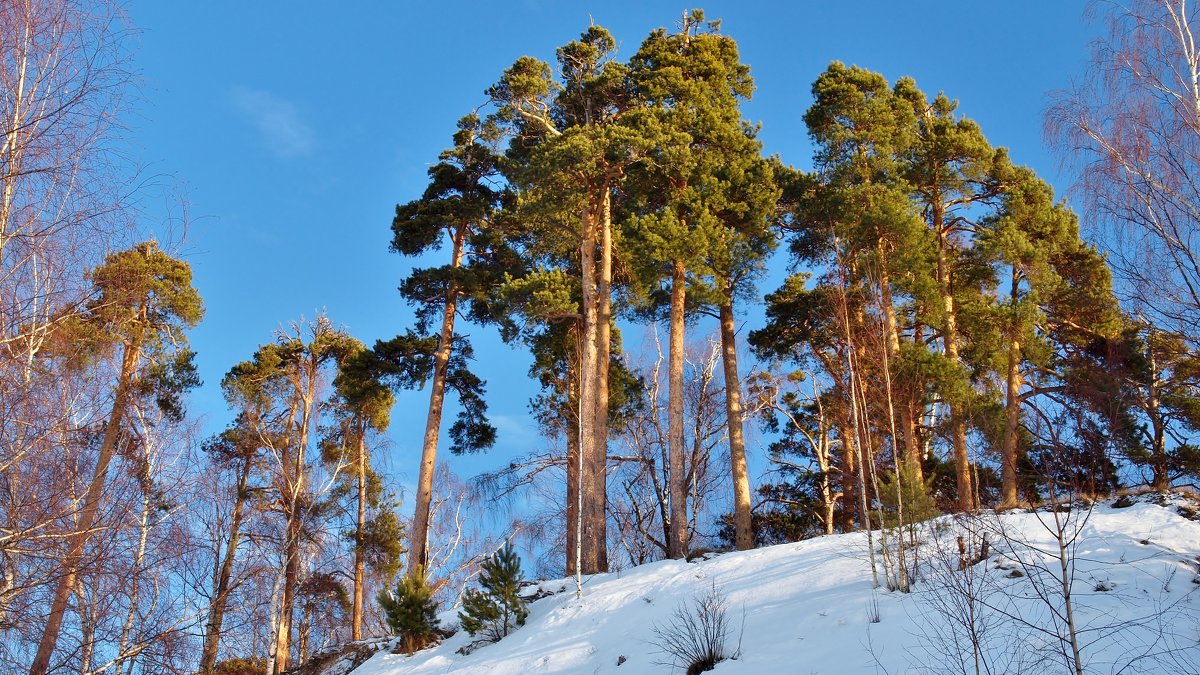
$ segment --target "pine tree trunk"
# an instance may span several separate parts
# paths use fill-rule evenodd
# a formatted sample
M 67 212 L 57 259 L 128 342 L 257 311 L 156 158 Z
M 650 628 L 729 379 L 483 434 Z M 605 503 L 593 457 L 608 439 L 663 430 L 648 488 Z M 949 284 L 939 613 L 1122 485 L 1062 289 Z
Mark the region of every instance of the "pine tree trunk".
M 934 215 L 934 228 L 937 239 L 937 276 L 944 314 L 944 355 L 953 365 L 958 365 L 960 361 L 958 346 L 957 313 L 953 292 L 949 255 L 949 243 L 946 238 L 941 211 L 937 210 Z M 950 426 L 957 487 L 958 509 L 964 512 L 974 511 L 976 507 L 967 440 L 967 425 L 960 402 L 946 402 L 950 412 Z
M 854 530 L 859 516 L 858 512 L 857 465 L 858 452 L 851 429 L 851 423 L 847 412 L 846 418 L 840 426 L 839 433 L 842 448 L 841 484 L 842 493 L 841 506 L 841 527 L 843 532 L 850 532 Z
M 354 558 L 354 585 L 352 611 L 352 640 L 357 641 L 362 639 L 365 565 L 364 558 L 364 534 L 366 522 L 366 509 L 367 493 L 365 433 L 365 423 L 358 431 L 357 479 L 358 489 L 357 519 Z
M 1013 267 L 1010 296 L 1014 313 L 1010 326 L 1010 341 L 1007 359 L 1005 432 L 1002 446 L 1001 461 L 1002 482 L 1001 489 L 1001 508 L 1011 508 L 1016 506 L 1018 501 L 1017 471 L 1018 467 L 1018 450 L 1020 422 L 1020 389 L 1022 385 L 1022 379 L 1020 371 L 1021 347 L 1018 337 L 1016 312 L 1019 278 L 1017 269 Z
M 612 304 L 611 293 L 612 271 L 612 248 L 611 191 L 605 187 L 600 214 L 600 258 L 597 294 L 596 341 L 596 384 L 595 413 L 592 431 L 594 438 L 590 464 L 592 468 L 589 490 L 594 496 L 588 517 L 594 524 L 591 545 L 595 552 L 595 572 L 608 572 L 606 528 L 607 486 L 606 482 L 609 421 L 609 368 L 611 357 L 611 340 Z
M 291 507 L 286 530 L 285 557 L 282 597 L 276 631 L 274 673 L 278 675 L 288 668 L 290 662 L 291 636 L 296 587 L 299 582 L 300 557 L 299 544 L 301 533 L 300 520 L 299 489 L 295 489 L 291 498 L 293 503 Z M 293 483 L 298 482 L 298 477 L 293 476 Z
M 438 346 L 435 354 L 433 375 L 419 471 L 415 508 L 410 537 L 407 573 L 412 575 L 418 567 L 424 567 L 428 562 L 427 558 L 428 532 L 438 441 L 444 405 L 446 375 L 452 347 L 458 288 L 452 283 L 447 290 Z M 461 265 L 466 227 L 454 233 L 451 269 L 456 271 Z
M 1006 415 L 1004 441 L 1002 448 L 1002 475 L 1001 508 L 1014 508 L 1018 501 L 1017 471 L 1020 418 L 1020 400 L 1019 396 L 1022 379 L 1020 372 L 1020 342 L 1014 339 L 1010 341 L 1006 382 Z
M 296 373 L 295 387 L 299 405 L 300 418 L 288 488 L 289 514 L 286 533 L 284 582 L 276 643 L 275 671 L 277 675 L 289 667 L 291 654 L 290 647 L 296 595 L 301 579 L 301 544 L 305 501 L 301 498 L 306 489 L 306 453 L 308 445 L 318 378 L 316 362 L 309 362 L 304 369 Z
M 735 535 L 735 545 L 738 550 L 748 550 L 754 547 L 751 513 L 751 497 L 743 429 L 740 381 L 738 371 L 734 314 L 732 304 L 733 289 L 727 283 L 724 298 L 719 308 L 725 388 L 727 427 L 729 442 L 734 495 L 733 515 Z
M 140 353 L 140 344 L 127 344 L 123 351 L 121 371 L 115 391 L 113 404 L 103 435 L 95 468 L 84 498 L 84 504 L 77 520 L 75 531 L 68 540 L 68 548 L 62 566 L 62 573 L 55 590 L 47 616 L 47 621 L 30 669 L 30 675 L 44 675 L 49 672 L 51 659 L 59 636 L 68 602 L 77 582 L 84 550 L 97 517 L 110 463 L 116 451 L 117 443 L 128 405 L 133 378 Z
M 687 490 L 684 463 L 684 420 L 683 381 L 685 328 L 686 269 L 682 261 L 675 261 L 673 270 L 671 295 L 668 380 L 668 436 L 670 471 L 670 483 L 669 487 L 671 520 L 667 554 L 669 558 L 680 559 L 687 555 L 687 519 L 686 498 Z
M 835 523 L 834 519 L 836 499 L 833 490 L 833 486 L 830 473 L 829 450 L 824 436 L 820 442 L 823 447 L 818 450 L 819 456 L 819 467 L 821 471 L 820 490 L 823 512 L 822 524 L 824 533 L 831 536 L 835 531 Z
M 924 427 L 927 411 L 926 402 L 921 392 L 925 389 L 923 376 L 914 373 L 914 381 L 908 383 L 913 394 L 905 397 L 903 403 L 908 419 L 912 420 L 913 430 L 913 436 L 920 463 L 929 455 L 928 434 Z M 925 345 L 925 325 L 918 321 L 914 321 L 912 327 L 912 344 L 919 345 Z M 915 308 L 914 315 L 920 315 L 920 308 Z
M 583 573 L 590 574 L 600 571 L 600 554 L 596 547 L 604 525 L 597 517 L 603 518 L 603 510 L 596 503 L 603 498 L 595 492 L 597 468 L 596 463 L 596 434 L 595 429 L 598 394 L 598 372 L 596 283 L 596 216 L 589 207 L 583 215 L 581 245 L 581 292 L 582 334 L 580 340 L 582 347 L 581 365 L 580 416 L 582 423 L 580 435 L 583 471 L 579 478 L 582 495 L 581 519 L 582 537 L 581 567 Z
M 230 523 L 230 535 L 217 577 L 207 623 L 199 668 L 199 675 L 213 675 L 218 653 L 225 609 L 227 605 L 233 568 L 240 539 L 240 530 L 243 514 L 250 471 L 253 463 L 252 458 L 247 454 L 238 480 L 236 497 Z

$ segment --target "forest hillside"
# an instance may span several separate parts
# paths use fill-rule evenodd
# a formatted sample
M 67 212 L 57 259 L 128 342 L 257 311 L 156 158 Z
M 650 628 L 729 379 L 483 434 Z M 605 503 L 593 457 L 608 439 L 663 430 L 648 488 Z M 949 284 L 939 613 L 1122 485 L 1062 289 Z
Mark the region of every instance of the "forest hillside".
M 1200 489 L 1200 82 L 1200 3 L 1183 0 L 1097 0 L 1083 17 L 1068 3 L 933 3 L 918 14 L 901 2 L 717 4 L 708 11 L 635 3 L 517 3 L 475 12 L 445 3 L 393 3 L 281 13 L 267 3 L 156 3 L 133 0 L 0 0 L 0 675 L 271 675 L 436 672 L 729 672 L 1200 673 L 1198 504 L 1179 491 Z

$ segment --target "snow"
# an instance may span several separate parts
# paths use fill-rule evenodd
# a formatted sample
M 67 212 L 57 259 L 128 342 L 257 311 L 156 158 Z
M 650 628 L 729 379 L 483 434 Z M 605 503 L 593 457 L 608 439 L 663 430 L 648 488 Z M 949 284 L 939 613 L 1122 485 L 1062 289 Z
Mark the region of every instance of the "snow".
M 463 632 L 412 656 L 380 652 L 355 671 L 355 675 L 603 673 L 619 674 L 682 672 L 655 644 L 654 627 L 666 624 L 676 610 L 717 589 L 725 596 L 735 650 L 740 637 L 740 655 L 717 664 L 716 675 L 779 673 L 912 673 L 975 672 L 974 654 L 959 619 L 969 608 L 975 612 L 982 672 L 1067 673 L 1065 629 L 1054 620 L 1063 610 L 1053 512 L 989 514 L 974 520 L 943 518 L 922 526 L 921 576 L 910 593 L 873 588 L 865 533 L 836 535 L 689 562 L 668 560 L 585 580 L 584 598 L 576 600 L 573 579 L 539 583 L 538 589 L 556 594 L 533 602 L 527 624 L 501 641 L 463 655 L 456 652 L 472 640 Z M 1200 672 L 1200 524 L 1179 514 L 1190 508 L 1183 496 L 1149 497 L 1121 509 L 1109 502 L 1064 513 L 1068 542 L 1074 533 L 1072 600 L 1085 672 Z M 978 545 L 981 531 L 988 530 L 989 556 L 959 572 L 958 535 Z M 971 604 L 949 586 L 978 588 L 979 602 Z

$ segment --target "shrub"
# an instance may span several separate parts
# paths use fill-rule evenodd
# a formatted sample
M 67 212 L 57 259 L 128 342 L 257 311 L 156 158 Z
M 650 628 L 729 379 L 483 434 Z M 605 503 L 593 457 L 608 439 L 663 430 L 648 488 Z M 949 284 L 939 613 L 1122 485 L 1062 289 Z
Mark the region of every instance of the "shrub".
M 733 648 L 729 645 L 731 630 L 724 596 L 714 585 L 709 593 L 695 600 L 694 608 L 683 604 L 678 606 L 667 623 L 654 625 L 653 632 L 655 639 L 653 643 L 661 653 L 670 657 L 670 661 L 657 663 L 661 665 L 685 668 L 687 675 L 697 675 L 714 669 L 717 663 L 738 657 L 741 648 Z
M 422 567 L 418 567 L 411 573 L 401 578 L 398 582 L 394 593 L 382 592 L 376 597 L 384 611 L 387 623 L 395 635 L 400 636 L 400 648 L 403 652 L 411 654 L 434 642 L 437 636 L 438 622 L 436 616 L 437 604 L 432 598 L 433 590 Z
M 215 675 L 258 675 L 264 672 L 266 667 L 266 660 L 261 658 L 254 657 L 252 658 L 233 658 L 217 663 L 214 671 Z

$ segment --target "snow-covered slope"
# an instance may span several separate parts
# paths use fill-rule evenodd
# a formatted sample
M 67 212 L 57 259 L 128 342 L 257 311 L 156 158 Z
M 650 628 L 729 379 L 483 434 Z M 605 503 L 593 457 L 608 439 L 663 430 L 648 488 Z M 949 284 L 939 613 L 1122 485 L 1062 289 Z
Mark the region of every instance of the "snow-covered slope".
M 533 602 L 527 624 L 498 643 L 482 646 L 466 656 L 456 652 L 472 640 L 461 631 L 438 646 L 410 656 L 381 652 L 355 671 L 355 675 L 594 673 L 669 673 L 670 656 L 658 652 L 653 629 L 666 623 L 678 606 L 689 606 L 716 588 L 725 596 L 736 650 L 740 632 L 740 656 L 716 665 L 717 675 L 777 673 L 836 673 L 975 672 L 975 653 L 964 625 L 975 625 L 981 672 L 1068 673 L 1066 630 L 1054 615 L 1064 611 L 1052 513 L 988 515 L 971 522 L 942 519 L 925 528 L 921 579 L 909 594 L 873 588 L 865 533 L 838 535 L 751 551 L 725 554 L 697 562 L 661 561 L 624 572 L 587 578 L 583 600 L 576 599 L 572 579 L 540 584 L 555 595 Z M 1194 504 L 1177 497 L 1152 497 L 1074 510 L 1066 535 L 1079 534 L 1073 550 L 1072 606 L 1085 672 L 1197 672 L 1200 667 L 1200 575 L 1200 524 L 1182 515 L 1195 516 Z M 963 541 L 978 544 L 981 530 L 989 531 L 989 557 L 960 572 L 957 538 L 966 529 L 976 532 Z

